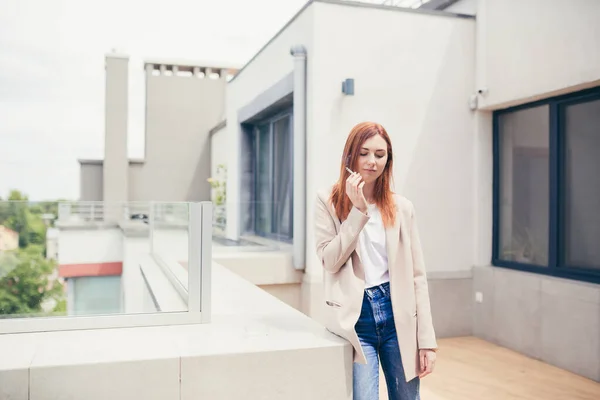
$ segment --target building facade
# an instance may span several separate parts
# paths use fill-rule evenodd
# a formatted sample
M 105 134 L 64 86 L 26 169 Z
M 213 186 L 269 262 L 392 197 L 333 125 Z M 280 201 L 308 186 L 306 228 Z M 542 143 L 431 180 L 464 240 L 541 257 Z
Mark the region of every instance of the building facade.
M 593 16 L 600 15 L 600 2 L 581 0 L 570 2 L 549 2 L 505 0 L 458 1 L 443 10 L 414 9 L 328 0 L 310 2 L 227 84 L 226 125 L 212 135 L 212 169 L 218 164 L 227 164 L 227 237 L 234 239 L 258 236 L 281 244 L 292 244 L 293 267 L 302 272 L 300 309 L 318 320 L 323 306 L 319 296 L 323 272 L 314 251 L 312 216 L 317 190 L 329 188 L 337 179 L 344 142 L 352 126 L 367 119 L 383 124 L 392 137 L 395 155 L 395 191 L 409 198 L 416 206 L 428 270 L 435 326 L 441 337 L 472 334 L 596 380 L 600 380 L 600 255 L 595 244 L 600 233 L 599 207 L 600 187 L 592 177 L 600 168 L 597 155 L 600 148 L 600 61 L 598 28 Z M 354 93 L 342 90 L 347 78 L 354 81 Z
M 470 0 L 435 2 L 418 9 L 333 0 L 311 0 L 230 80 L 214 77 L 207 67 L 192 67 L 185 78 L 176 76 L 184 67 L 175 63 L 147 63 L 148 82 L 146 160 L 126 159 L 126 57 L 107 56 L 107 153 L 104 161 L 82 162 L 82 200 L 102 200 L 104 207 L 129 201 L 195 201 L 211 199 L 209 179 L 226 170 L 220 190 L 218 226 L 231 244 L 253 243 L 252 255 L 224 250 L 214 259 L 319 322 L 324 305 L 321 293 L 324 272 L 315 253 L 312 217 L 317 191 L 328 188 L 337 180 L 344 142 L 353 125 L 366 120 L 380 122 L 391 135 L 394 151 L 394 191 L 409 198 L 416 207 L 428 273 L 434 323 L 439 337 L 474 335 L 600 382 L 600 254 L 595 245 L 600 234 L 600 186 L 593 177 L 599 166 L 600 65 L 599 36 L 595 16 L 600 15 L 600 1 L 542 2 L 534 0 Z M 59 263 L 67 265 L 103 262 L 119 266 L 104 275 L 120 275 L 120 293 L 137 293 L 142 289 L 138 258 L 149 250 L 126 251 L 128 240 L 143 237 L 139 230 L 117 223 L 104 227 L 121 245 L 93 256 L 80 251 L 74 262 L 66 252 L 82 235 L 67 224 L 61 225 Z M 163 248 L 179 262 L 186 252 L 173 243 Z M 124 294 L 119 307 L 141 310 L 145 305 L 128 302 Z M 97 234 L 95 225 L 87 234 Z

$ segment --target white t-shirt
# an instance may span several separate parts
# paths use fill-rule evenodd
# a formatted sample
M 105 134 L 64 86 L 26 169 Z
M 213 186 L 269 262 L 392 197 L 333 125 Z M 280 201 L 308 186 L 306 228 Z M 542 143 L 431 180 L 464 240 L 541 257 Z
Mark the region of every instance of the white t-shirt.
M 386 236 L 381 213 L 375 204 L 369 204 L 368 207 L 369 220 L 362 230 L 359 235 L 358 245 L 360 249 L 361 260 L 364 267 L 365 275 L 365 287 L 367 288 L 379 285 L 389 281 L 388 259 L 386 247 Z

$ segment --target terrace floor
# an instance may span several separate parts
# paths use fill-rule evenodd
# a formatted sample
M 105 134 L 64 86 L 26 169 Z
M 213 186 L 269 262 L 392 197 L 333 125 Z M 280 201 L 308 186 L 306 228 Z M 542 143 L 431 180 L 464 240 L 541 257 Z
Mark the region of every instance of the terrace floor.
M 480 339 L 473 337 L 459 337 L 439 340 L 438 360 L 435 372 L 421 381 L 421 399 L 426 400 L 508 400 L 512 399 L 527 400 L 600 400 L 600 383 L 591 380 Z M 380 400 L 387 399 L 387 392 L 382 374 L 380 374 Z

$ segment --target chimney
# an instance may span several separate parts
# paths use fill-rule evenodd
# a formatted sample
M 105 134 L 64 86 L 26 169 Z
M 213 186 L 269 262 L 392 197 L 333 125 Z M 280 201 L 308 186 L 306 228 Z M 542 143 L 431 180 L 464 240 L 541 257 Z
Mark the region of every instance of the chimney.
M 122 214 L 122 207 L 128 199 L 128 167 L 129 169 L 127 140 L 128 132 L 128 67 L 129 57 L 114 53 L 106 54 L 105 61 L 106 80 L 105 97 L 105 153 L 103 167 L 103 195 L 105 220 L 119 221 Z

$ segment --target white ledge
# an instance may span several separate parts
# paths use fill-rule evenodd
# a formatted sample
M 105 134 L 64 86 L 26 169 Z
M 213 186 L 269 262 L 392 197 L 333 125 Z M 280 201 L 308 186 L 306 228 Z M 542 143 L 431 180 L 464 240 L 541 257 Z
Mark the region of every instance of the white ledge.
M 187 304 L 175 287 L 166 276 L 154 259 L 149 255 L 141 259 L 139 266 L 148 291 L 150 292 L 158 308 L 163 312 L 187 312 L 188 309 Z M 180 265 L 179 269 L 183 269 Z
M 159 399 L 209 398 L 214 399 L 249 398 L 274 399 L 350 399 L 352 354 L 350 345 L 311 319 L 219 265 L 213 262 L 212 323 L 206 324 L 0 335 L 0 398 L 31 400 L 60 398 L 111 399 L 115 400 L 136 398 Z

